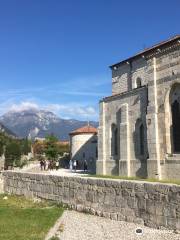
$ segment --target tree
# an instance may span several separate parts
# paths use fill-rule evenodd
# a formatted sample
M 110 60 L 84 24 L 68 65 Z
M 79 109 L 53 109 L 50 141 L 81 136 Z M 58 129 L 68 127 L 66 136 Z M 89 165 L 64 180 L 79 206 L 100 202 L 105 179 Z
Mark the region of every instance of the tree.
M 40 155 L 44 153 L 44 147 L 45 149 L 44 144 L 44 143 L 37 141 L 35 141 L 33 145 L 33 151 L 35 155 Z
M 11 141 L 11 138 L 7 136 L 2 132 L 0 132 L 0 155 L 1 157 L 3 153 L 4 153 L 6 145 Z
M 21 141 L 21 153 L 25 155 L 27 155 L 30 151 L 31 153 L 31 143 L 27 138 L 22 140 Z
M 58 139 L 52 134 L 47 136 L 46 135 L 45 144 L 45 153 L 46 157 L 50 160 L 56 161 L 58 156 L 58 149 L 57 145 Z
M 65 142 L 59 142 L 57 143 L 58 151 L 59 155 L 63 156 L 65 152 L 66 153 L 69 153 L 70 151 L 70 146 L 68 142 L 64 143 Z
M 0 140 L 0 156 L 2 156 L 4 152 L 5 144 L 5 143 L 1 137 Z
M 8 168 L 8 166 L 13 166 L 15 164 L 17 166 L 19 166 L 21 162 L 21 152 L 20 145 L 17 141 L 13 141 L 11 142 L 6 146 L 5 155 L 5 164 Z

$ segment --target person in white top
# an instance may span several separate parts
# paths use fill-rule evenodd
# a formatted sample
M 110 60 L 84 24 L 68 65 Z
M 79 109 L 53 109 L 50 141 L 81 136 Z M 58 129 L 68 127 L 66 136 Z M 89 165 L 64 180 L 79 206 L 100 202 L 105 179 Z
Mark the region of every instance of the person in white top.
M 76 173 L 77 164 L 77 161 L 75 160 L 74 159 L 73 166 Z
M 71 171 L 72 173 L 73 167 L 73 163 L 71 159 L 70 158 L 69 164 L 69 168 Z
M 60 169 L 59 168 L 59 161 L 56 161 L 56 170 Z

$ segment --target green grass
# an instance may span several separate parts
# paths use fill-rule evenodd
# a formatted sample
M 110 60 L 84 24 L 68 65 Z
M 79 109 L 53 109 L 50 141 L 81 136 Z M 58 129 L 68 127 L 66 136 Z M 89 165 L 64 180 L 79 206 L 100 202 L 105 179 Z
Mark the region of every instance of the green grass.
M 8 199 L 6 201 L 2 198 L 6 195 L 0 195 L 0 239 L 3 240 L 43 240 L 45 237 L 49 229 L 53 226 L 57 219 L 61 216 L 63 212 L 63 208 L 57 206 L 51 203 L 44 202 L 36 203 L 30 200 L 25 199 L 24 197 L 11 196 L 7 195 Z
M 144 178 L 132 177 L 118 176 L 102 175 L 88 175 L 88 177 L 102 178 L 109 179 L 113 179 L 128 180 L 144 181 L 151 182 L 155 182 L 164 183 L 175 184 L 180 185 L 180 180 L 173 180 L 169 179 L 161 180 L 150 178 Z

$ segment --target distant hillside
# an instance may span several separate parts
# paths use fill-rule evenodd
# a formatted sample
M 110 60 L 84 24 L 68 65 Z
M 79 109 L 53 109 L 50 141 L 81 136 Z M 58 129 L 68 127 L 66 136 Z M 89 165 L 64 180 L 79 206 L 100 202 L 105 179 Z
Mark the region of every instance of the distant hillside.
M 53 113 L 48 111 L 43 110 L 29 109 L 31 110 L 26 110 L 15 112 L 16 111 L 11 111 L 5 114 L 1 117 L 0 118 L 0 122 L 1 122 L 19 137 L 24 137 L 22 138 L 28 137 L 32 139 L 36 137 L 44 138 L 47 134 L 49 134 L 53 133 L 55 135 L 61 140 L 68 140 L 69 138 L 69 133 L 77 128 L 82 127 L 82 126 L 87 124 L 88 123 L 84 121 L 80 121 L 72 119 L 68 120 L 60 118 Z M 90 124 L 96 127 L 98 126 L 98 122 L 90 122 Z
M 15 133 L 14 133 L 6 127 L 1 123 L 0 124 L 0 132 L 5 134 L 5 135 L 10 137 L 15 138 L 17 137 Z

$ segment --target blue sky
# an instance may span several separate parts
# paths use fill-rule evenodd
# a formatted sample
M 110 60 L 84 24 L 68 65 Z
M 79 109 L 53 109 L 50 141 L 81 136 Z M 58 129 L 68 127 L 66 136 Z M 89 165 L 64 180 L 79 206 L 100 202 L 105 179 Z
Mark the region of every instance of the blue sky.
M 1 83 L 0 100 L 0 114 L 10 110 L 18 110 L 30 108 L 41 108 L 51 110 L 63 118 L 71 118 L 89 120 L 98 120 L 98 102 L 104 96 L 111 95 L 111 73 L 108 66 L 130 56 L 143 49 L 179 33 L 180 11 L 180 0 L 174 0 L 169 1 L 161 0 L 153 0 L 149 1 L 137 0 L 135 1 L 105 0 L 5 0 L 0 0 L 0 79 Z

